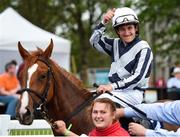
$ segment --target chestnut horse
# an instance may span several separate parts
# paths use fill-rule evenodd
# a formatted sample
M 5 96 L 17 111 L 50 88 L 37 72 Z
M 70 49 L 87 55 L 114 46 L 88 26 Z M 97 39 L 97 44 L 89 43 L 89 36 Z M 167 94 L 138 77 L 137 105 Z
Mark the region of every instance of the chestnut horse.
M 51 39 L 51 42 L 44 52 L 42 49 L 38 48 L 38 50 L 33 52 L 29 52 L 23 48 L 20 42 L 18 44 L 19 53 L 23 59 L 24 65 L 22 71 L 20 72 L 21 78 L 22 91 L 21 97 L 16 110 L 16 116 L 20 123 L 23 124 L 28 125 L 32 123 L 34 118 L 34 110 L 39 107 L 41 110 L 43 116 L 49 123 L 53 125 L 53 121 L 60 120 L 64 120 L 69 123 L 72 123 L 72 131 L 78 134 L 87 133 L 92 129 L 92 122 L 86 117 L 88 117 L 85 113 L 85 109 L 81 110 L 76 116 L 76 114 L 68 119 L 67 119 L 70 115 L 76 108 L 78 106 L 87 100 L 92 97 L 92 93 L 83 87 L 81 81 L 71 74 L 62 68 L 57 65 L 52 59 L 50 59 L 53 48 L 53 42 Z M 57 135 L 55 132 L 54 130 L 55 135 Z

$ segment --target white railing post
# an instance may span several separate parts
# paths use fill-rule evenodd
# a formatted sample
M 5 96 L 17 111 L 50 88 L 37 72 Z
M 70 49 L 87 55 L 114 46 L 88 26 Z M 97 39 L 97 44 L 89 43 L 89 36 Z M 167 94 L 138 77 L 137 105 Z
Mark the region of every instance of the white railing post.
M 10 115 L 2 114 L 4 115 L 0 115 L 0 136 L 7 136 L 9 132 L 9 127 L 10 119 Z

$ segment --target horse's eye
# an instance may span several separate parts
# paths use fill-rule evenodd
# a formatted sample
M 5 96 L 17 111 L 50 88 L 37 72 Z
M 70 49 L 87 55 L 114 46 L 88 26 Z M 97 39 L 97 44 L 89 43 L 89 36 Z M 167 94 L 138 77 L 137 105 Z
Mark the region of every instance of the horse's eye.
M 43 74 L 38 78 L 41 80 L 45 79 L 47 77 L 45 76 L 47 75 Z

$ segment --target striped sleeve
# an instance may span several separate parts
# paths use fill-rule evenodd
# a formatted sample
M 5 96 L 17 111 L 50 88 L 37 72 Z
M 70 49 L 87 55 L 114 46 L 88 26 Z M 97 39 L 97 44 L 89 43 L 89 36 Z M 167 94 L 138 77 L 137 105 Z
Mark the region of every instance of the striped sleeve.
M 131 86 L 131 87 L 135 87 L 143 80 L 145 80 L 146 75 L 148 72 L 149 68 L 150 68 L 153 57 L 152 53 L 150 48 L 145 48 L 141 50 L 140 57 L 138 59 L 138 63 L 136 64 L 136 68 L 134 69 L 134 73 L 129 77 L 127 78 L 112 84 L 113 88 L 116 89 L 123 89 L 127 88 Z
M 105 31 L 105 27 L 101 22 L 95 29 L 92 35 L 91 34 L 90 42 L 92 46 L 93 47 L 98 50 L 98 51 L 109 55 L 110 56 L 111 56 L 113 43 L 114 43 L 114 39 L 111 39 L 104 36 L 103 35 Z

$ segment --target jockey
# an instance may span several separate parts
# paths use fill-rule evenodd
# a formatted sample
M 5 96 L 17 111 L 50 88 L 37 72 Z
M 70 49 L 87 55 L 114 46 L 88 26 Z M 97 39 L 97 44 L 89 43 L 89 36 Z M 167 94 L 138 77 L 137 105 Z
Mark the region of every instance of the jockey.
M 93 48 L 97 49 L 97 50 L 110 56 L 112 61 L 110 71 L 108 77 L 111 84 L 104 85 L 100 85 L 97 89 L 98 92 L 103 92 L 107 91 L 111 92 L 115 95 L 129 103 L 134 105 L 142 103 L 143 99 L 143 89 L 148 86 L 148 80 L 150 75 L 151 65 L 153 57 L 151 49 L 147 42 L 139 38 L 139 21 L 137 16 L 135 12 L 131 9 L 127 7 L 122 7 L 124 8 L 119 8 L 110 10 L 104 15 L 101 23 L 97 25 L 90 39 L 90 42 Z M 109 38 L 104 35 L 105 30 L 107 25 L 112 19 L 112 25 L 115 31 L 119 38 Z M 118 103 L 123 106 L 126 107 L 126 105 L 115 98 L 110 96 L 106 93 L 101 95 L 101 97 L 107 97 Z

